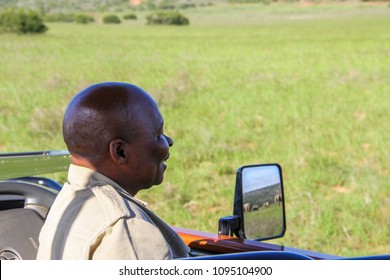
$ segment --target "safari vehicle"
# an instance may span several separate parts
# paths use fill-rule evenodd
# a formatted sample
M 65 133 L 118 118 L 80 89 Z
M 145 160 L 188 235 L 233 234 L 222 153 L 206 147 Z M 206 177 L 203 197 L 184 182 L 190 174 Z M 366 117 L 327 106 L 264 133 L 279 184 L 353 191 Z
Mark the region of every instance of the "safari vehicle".
M 263 241 L 281 237 L 286 233 L 286 227 L 284 193 L 281 167 L 277 164 L 259 164 L 239 167 L 237 171 L 234 200 L 232 215 L 220 218 L 218 222 L 218 233 L 208 233 L 187 229 L 173 227 L 191 249 L 191 259 L 210 259 L 225 260 L 230 259 L 273 260 L 277 259 L 290 260 L 313 259 L 344 259 L 336 256 L 272 244 Z M 57 172 L 67 171 L 70 160 L 70 154 L 66 151 L 44 151 L 40 152 L 0 154 L 0 259 L 4 260 L 35 259 L 37 254 L 39 233 L 49 209 L 62 186 L 54 180 L 36 176 Z M 375 256 L 352 258 L 355 259 L 390 259 L 390 255 L 379 255 Z

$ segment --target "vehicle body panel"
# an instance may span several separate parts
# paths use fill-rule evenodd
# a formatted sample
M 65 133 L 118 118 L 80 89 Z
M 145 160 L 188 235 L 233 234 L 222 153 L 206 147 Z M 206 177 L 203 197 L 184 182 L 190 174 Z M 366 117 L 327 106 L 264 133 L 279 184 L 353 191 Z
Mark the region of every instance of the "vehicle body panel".
M 39 245 L 38 240 L 39 232 L 49 209 L 61 187 L 56 181 L 42 177 L 30 176 L 39 174 L 66 171 L 70 162 L 70 154 L 66 151 L 42 151 L 44 152 L 13 153 L 0 155 L 0 259 L 34 259 Z M 292 247 L 288 247 L 261 241 L 250 240 L 240 237 L 227 236 L 220 233 L 210 233 L 176 227 L 172 227 L 191 249 L 191 259 L 286 259 L 290 260 L 317 259 L 382 259 L 390 260 L 390 255 L 367 256 L 351 258 L 346 258 Z M 235 203 L 233 208 L 242 207 L 242 200 L 239 205 Z

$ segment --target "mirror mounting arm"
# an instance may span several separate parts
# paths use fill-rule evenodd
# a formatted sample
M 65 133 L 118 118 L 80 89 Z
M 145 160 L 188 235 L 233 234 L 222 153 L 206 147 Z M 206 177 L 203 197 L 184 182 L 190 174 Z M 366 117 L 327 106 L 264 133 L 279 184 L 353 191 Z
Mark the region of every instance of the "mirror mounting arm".
M 239 236 L 239 232 L 241 223 L 241 218 L 237 215 L 232 215 L 234 216 L 229 216 L 223 217 L 219 219 L 218 228 L 218 235 L 219 239 L 223 239 L 225 237 L 223 236 L 228 237 Z

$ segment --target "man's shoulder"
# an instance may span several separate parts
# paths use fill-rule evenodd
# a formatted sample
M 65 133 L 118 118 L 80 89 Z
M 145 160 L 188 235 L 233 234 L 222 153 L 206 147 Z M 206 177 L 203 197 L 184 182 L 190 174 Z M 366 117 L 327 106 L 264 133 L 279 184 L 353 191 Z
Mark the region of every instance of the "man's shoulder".
M 82 221 L 81 224 L 90 224 L 96 222 L 101 225 L 108 225 L 113 223 L 122 218 L 131 218 L 135 215 L 130 206 L 124 200 L 114 187 L 104 182 L 96 182 L 88 186 L 82 186 L 66 183 L 58 195 L 55 202 L 50 210 L 51 214 L 48 218 L 56 223 L 60 216 L 63 221 L 70 219 L 73 220 Z
M 98 206 L 104 214 L 109 220 L 117 220 L 121 218 L 131 218 L 135 216 L 134 209 L 135 205 L 127 201 L 116 191 L 114 187 L 108 184 L 102 183 L 98 183 L 91 186 L 90 187 L 95 199 Z

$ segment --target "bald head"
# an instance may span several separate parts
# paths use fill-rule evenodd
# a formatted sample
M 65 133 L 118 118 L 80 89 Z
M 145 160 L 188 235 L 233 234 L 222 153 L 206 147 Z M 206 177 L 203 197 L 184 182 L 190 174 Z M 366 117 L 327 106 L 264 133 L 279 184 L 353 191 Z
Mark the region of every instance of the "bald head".
M 131 84 L 115 82 L 108 82 L 93 85 L 79 92 L 71 101 L 66 110 L 63 121 L 63 136 L 68 149 L 73 156 L 84 158 L 94 164 L 101 161 L 109 152 L 109 144 L 112 139 L 121 138 L 119 139 L 128 140 L 136 136 L 137 131 L 134 130 L 134 122 L 139 122 L 143 120 L 138 117 L 144 113 L 146 108 L 157 108 L 157 106 L 149 94 L 140 88 Z

